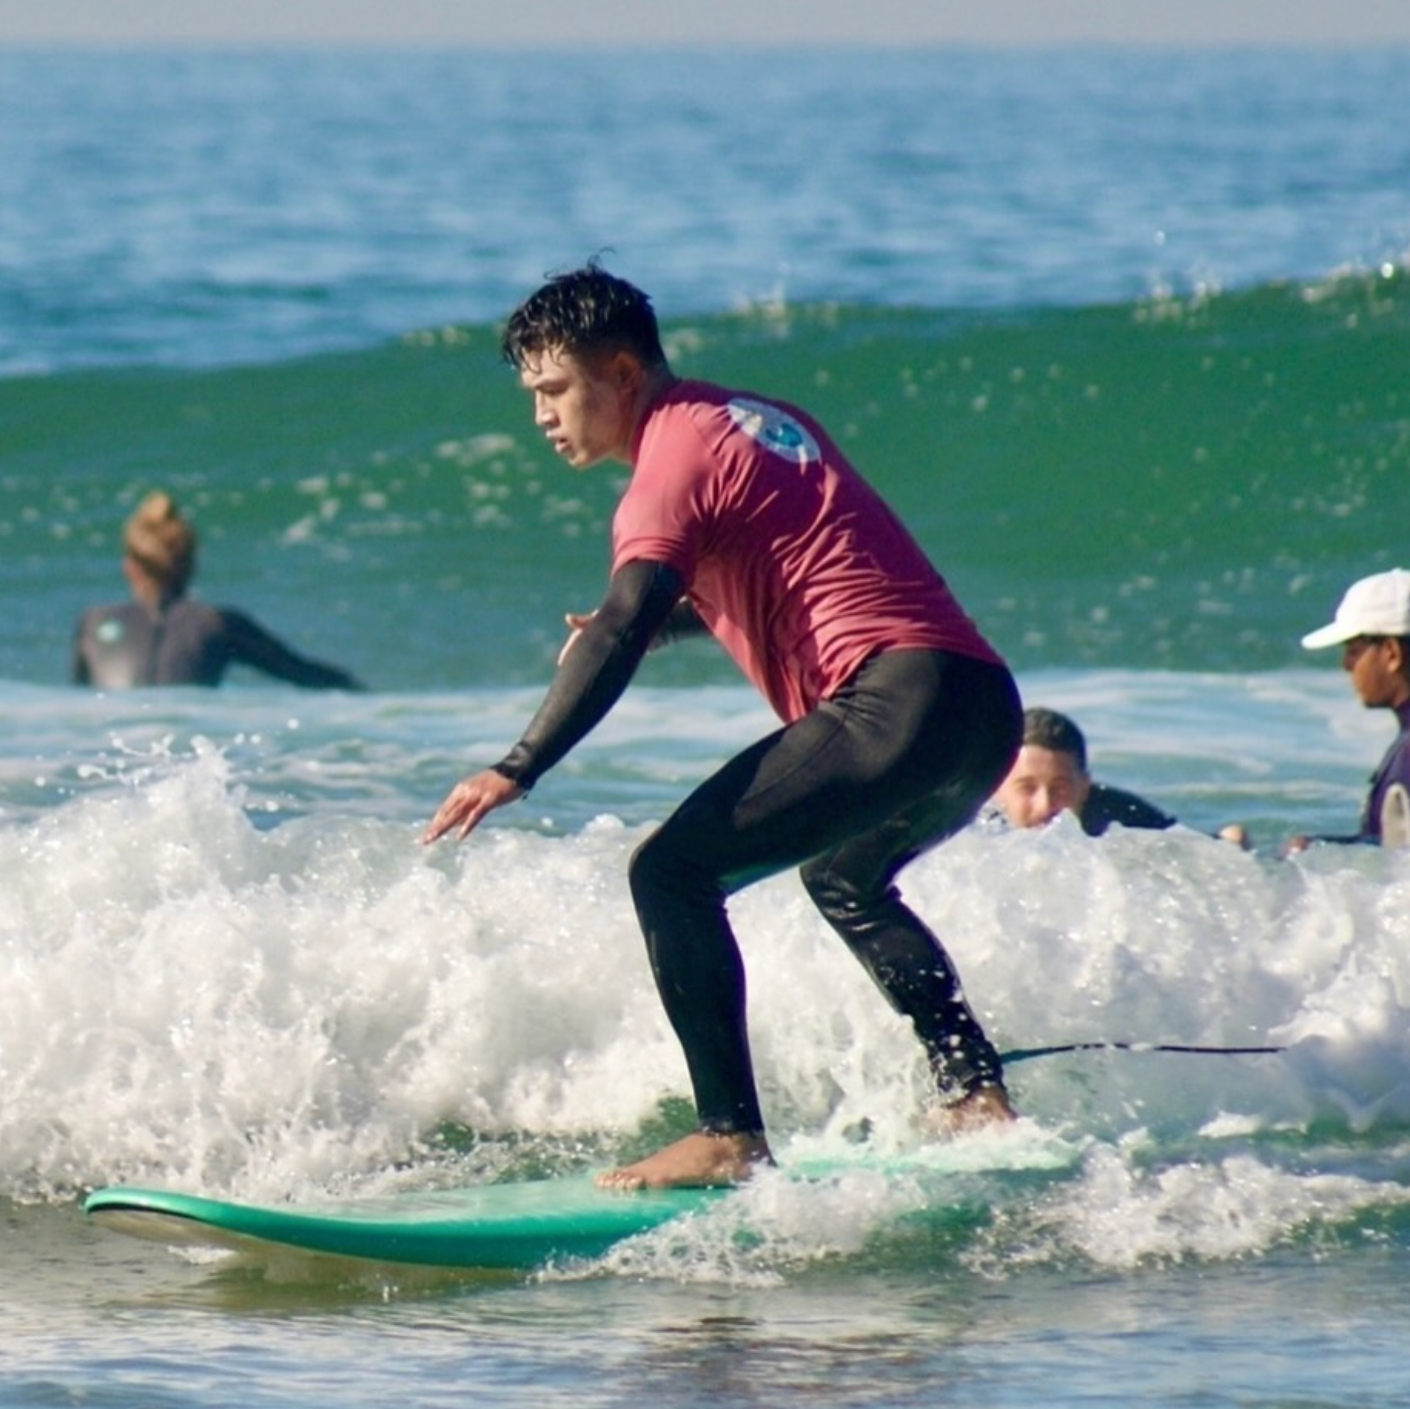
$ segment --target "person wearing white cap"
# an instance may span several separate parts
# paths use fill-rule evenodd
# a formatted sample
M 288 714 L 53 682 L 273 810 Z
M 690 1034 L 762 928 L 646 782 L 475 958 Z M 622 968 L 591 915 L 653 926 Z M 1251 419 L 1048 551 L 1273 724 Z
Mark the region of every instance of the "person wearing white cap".
M 1313 650 L 1340 645 L 1343 651 L 1342 665 L 1366 708 L 1386 708 L 1396 713 L 1399 733 L 1373 775 L 1357 834 L 1338 837 L 1299 837 L 1289 844 L 1289 850 L 1301 850 L 1311 841 L 1349 841 L 1394 846 L 1410 846 L 1410 570 L 1397 568 L 1358 580 L 1345 592 L 1332 622 L 1302 637 L 1302 646 Z

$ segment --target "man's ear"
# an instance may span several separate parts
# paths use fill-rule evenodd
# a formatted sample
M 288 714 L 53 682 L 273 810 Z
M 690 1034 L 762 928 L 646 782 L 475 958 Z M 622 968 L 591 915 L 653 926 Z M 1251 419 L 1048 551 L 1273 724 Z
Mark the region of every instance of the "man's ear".
M 609 360 L 608 371 L 610 378 L 620 389 L 634 393 L 641 385 L 644 379 L 644 367 L 640 359 L 632 352 L 622 349 L 613 354 Z
M 1391 671 L 1410 683 L 1410 653 L 1407 653 L 1407 638 L 1399 637 L 1388 637 L 1384 643 L 1388 653 L 1387 658 Z

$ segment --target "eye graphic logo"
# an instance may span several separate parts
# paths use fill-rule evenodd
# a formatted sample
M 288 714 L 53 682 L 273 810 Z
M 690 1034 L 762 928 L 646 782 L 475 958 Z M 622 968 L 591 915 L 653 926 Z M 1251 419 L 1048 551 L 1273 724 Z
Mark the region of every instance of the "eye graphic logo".
M 802 467 L 821 458 L 819 446 L 808 430 L 795 419 L 774 405 L 745 398 L 734 398 L 729 403 L 729 411 L 734 424 L 751 438 L 773 453 Z

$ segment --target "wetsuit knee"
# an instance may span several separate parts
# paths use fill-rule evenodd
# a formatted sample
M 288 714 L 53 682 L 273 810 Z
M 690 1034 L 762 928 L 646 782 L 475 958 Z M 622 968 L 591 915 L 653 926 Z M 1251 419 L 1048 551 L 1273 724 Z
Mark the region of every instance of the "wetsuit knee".
M 763 1126 L 746 1031 L 744 968 L 726 916 L 725 887 L 710 866 L 703 864 L 680 830 L 668 824 L 637 847 L 629 862 L 628 877 L 655 982 L 670 1021 L 681 1042 L 691 1078 L 701 1130 L 708 1133 L 762 1135 Z
M 841 915 L 860 904 L 858 888 L 848 882 L 831 868 L 826 858 L 813 858 L 800 868 L 800 878 L 807 893 L 818 910 L 831 920 L 834 915 Z
M 628 863 L 628 882 L 632 899 L 655 963 L 659 945 L 690 944 L 690 937 L 700 925 L 715 926 L 724 907 L 725 885 L 711 868 L 702 864 L 680 829 L 667 825 L 652 834 L 635 849 Z
M 802 883 L 813 904 L 839 934 L 854 946 L 864 938 L 869 921 L 876 917 L 878 909 L 884 908 L 899 898 L 893 887 L 886 885 L 879 889 L 859 883 L 836 868 L 829 857 L 820 857 L 806 863 L 799 872 Z
M 630 890 L 639 912 L 645 904 L 648 908 L 659 898 L 669 898 L 680 894 L 686 871 L 684 855 L 672 842 L 668 831 L 663 828 L 654 832 L 636 847 L 629 860 L 627 873 Z

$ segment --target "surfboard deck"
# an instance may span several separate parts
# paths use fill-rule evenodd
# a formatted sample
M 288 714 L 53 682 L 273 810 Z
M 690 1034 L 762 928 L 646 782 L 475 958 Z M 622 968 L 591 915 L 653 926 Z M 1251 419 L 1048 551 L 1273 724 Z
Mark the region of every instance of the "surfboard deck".
M 115 1231 L 173 1246 L 207 1247 L 248 1254 L 284 1249 L 370 1261 L 465 1269 L 528 1270 L 553 1261 L 601 1256 L 616 1243 L 702 1209 L 731 1192 L 729 1188 L 623 1192 L 601 1190 L 585 1175 L 447 1190 L 408 1193 L 306 1207 L 245 1204 L 172 1191 L 121 1187 L 99 1188 L 87 1198 L 83 1210 L 99 1224 Z

